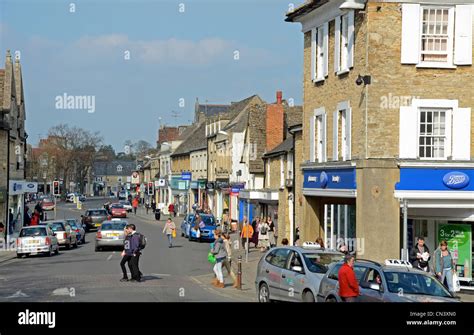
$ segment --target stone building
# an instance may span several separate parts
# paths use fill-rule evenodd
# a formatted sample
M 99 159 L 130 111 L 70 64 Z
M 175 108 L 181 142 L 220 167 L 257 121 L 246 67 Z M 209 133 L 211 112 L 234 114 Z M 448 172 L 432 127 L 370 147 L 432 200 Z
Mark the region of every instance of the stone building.
M 2 227 L 0 234 L 3 240 L 5 237 L 5 233 L 14 234 L 19 231 L 23 224 L 24 206 L 24 197 L 26 185 L 25 174 L 25 164 L 27 145 L 26 139 L 28 135 L 25 131 L 25 121 L 26 117 L 22 76 L 21 67 L 19 59 L 12 60 L 11 51 L 7 51 L 5 64 L 5 68 L 0 70 L 0 188 L 0 227 Z M 9 221 L 8 210 L 12 210 L 15 223 Z
M 424 236 L 430 249 L 436 247 L 447 227 L 469 231 L 468 239 L 472 241 L 472 223 L 474 219 L 474 204 L 473 119 L 470 112 L 474 104 L 474 74 L 472 54 L 473 6 L 471 1 L 415 1 L 322 1 L 314 0 L 307 2 L 287 15 L 286 21 L 301 23 L 304 36 L 304 112 L 302 138 L 303 159 L 299 167 L 304 179 L 296 196 L 302 240 L 313 240 L 320 235 L 325 238 L 327 246 L 337 248 L 344 242 L 362 257 L 377 260 L 402 257 L 401 249 L 410 249 L 416 236 Z M 465 267 L 473 268 L 470 253 Z M 351 8 L 339 9 L 343 3 Z

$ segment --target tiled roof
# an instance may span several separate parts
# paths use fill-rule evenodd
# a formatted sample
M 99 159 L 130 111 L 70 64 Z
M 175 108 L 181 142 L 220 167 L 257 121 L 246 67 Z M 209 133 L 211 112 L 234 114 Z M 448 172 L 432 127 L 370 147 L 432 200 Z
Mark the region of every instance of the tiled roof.
M 113 176 L 131 176 L 132 172 L 136 169 L 136 165 L 135 161 L 114 160 L 107 162 L 99 162 L 101 161 L 94 162 L 93 169 L 95 176 L 102 176 L 106 175 Z M 117 168 L 119 165 L 122 167 L 122 171 L 118 171 Z
M 195 125 L 193 129 L 188 132 L 187 137 L 181 144 L 174 152 L 171 156 L 177 156 L 190 153 L 191 152 L 207 148 L 207 139 L 205 133 L 206 122 L 202 122 L 201 124 Z
M 274 156 L 275 155 L 289 152 L 290 151 L 293 149 L 293 139 L 292 137 L 288 137 L 287 139 L 282 142 L 276 147 L 270 151 L 266 153 L 265 153 L 264 157 Z
M 215 116 L 222 113 L 226 113 L 231 106 L 230 105 L 218 104 L 198 104 L 197 107 L 197 111 L 198 113 L 202 113 L 207 117 Z

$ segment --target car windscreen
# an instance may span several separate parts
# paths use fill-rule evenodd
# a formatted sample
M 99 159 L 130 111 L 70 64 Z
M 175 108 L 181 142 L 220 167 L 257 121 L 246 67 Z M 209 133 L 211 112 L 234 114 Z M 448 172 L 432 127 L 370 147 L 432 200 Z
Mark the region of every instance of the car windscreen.
M 110 207 L 113 208 L 120 209 L 124 208 L 122 204 L 114 204 Z
M 105 210 L 90 210 L 89 212 L 88 210 L 87 216 L 107 216 L 107 214 Z
M 426 295 L 444 297 L 451 297 L 449 291 L 437 280 L 433 277 L 421 273 L 411 272 L 384 272 L 385 278 L 387 281 L 388 290 L 393 293 L 397 293 L 422 295 Z
M 19 237 L 30 237 L 43 236 L 47 236 L 47 231 L 45 227 L 36 227 L 32 228 L 22 229 Z
M 103 223 L 101 227 L 101 230 L 124 230 L 126 223 L 123 223 L 117 222 L 115 223 Z
M 206 226 L 215 226 L 216 224 L 213 216 L 201 216 L 202 221 L 203 221 Z
M 46 198 L 42 199 L 43 202 L 48 203 L 52 203 L 53 201 L 53 200 L 49 198 Z
M 130 205 L 130 202 L 128 201 L 120 201 L 120 204 L 125 205 Z
M 72 227 L 70 228 L 78 229 L 76 228 L 80 228 L 79 227 L 76 221 L 72 220 L 68 220 L 66 222 Z
M 303 257 L 306 265 L 309 270 L 314 273 L 326 273 L 328 270 L 328 265 L 334 262 L 339 262 L 342 258 L 342 254 L 320 253 L 303 253 Z
M 62 223 L 58 222 L 53 222 L 55 223 L 51 223 L 51 229 L 54 231 L 65 231 L 65 229 Z

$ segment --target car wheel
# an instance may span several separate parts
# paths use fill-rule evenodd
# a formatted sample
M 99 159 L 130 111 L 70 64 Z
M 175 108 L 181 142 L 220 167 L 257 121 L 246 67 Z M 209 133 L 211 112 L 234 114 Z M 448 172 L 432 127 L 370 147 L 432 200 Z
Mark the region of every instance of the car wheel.
M 21 258 L 24 256 L 21 254 L 17 254 L 17 258 Z
M 101 251 L 101 248 L 96 246 L 95 248 L 95 252 L 97 252 Z
M 85 244 L 86 243 L 85 236 L 83 236 L 82 240 L 82 244 Z
M 78 242 L 76 237 L 76 240 L 74 246 L 75 250 L 78 246 Z
M 315 301 L 315 299 L 313 293 L 310 291 L 306 291 L 305 293 L 304 291 L 303 297 L 303 301 L 307 303 L 314 303 Z
M 58 245 L 55 251 L 55 254 L 58 255 L 59 255 L 59 245 Z
M 333 297 L 328 297 L 325 301 L 330 303 L 334 303 L 338 301 Z
M 270 294 L 269 289 L 266 283 L 263 283 L 260 285 L 258 298 L 260 303 L 266 303 L 270 302 Z
M 71 249 L 71 244 L 72 244 L 70 239 L 66 245 L 66 249 L 68 250 Z
M 47 254 L 48 257 L 51 257 L 54 253 L 52 247 L 53 246 L 51 246 Z

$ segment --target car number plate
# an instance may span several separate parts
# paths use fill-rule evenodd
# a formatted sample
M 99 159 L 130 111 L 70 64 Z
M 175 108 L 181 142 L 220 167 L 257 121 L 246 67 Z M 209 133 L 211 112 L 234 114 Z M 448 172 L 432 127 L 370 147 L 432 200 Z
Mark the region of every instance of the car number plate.
M 95 226 L 98 227 L 102 224 L 99 223 L 96 223 Z
M 30 244 L 37 244 L 40 242 L 37 240 L 31 240 L 27 243 Z

